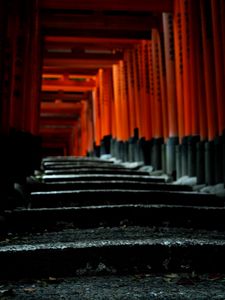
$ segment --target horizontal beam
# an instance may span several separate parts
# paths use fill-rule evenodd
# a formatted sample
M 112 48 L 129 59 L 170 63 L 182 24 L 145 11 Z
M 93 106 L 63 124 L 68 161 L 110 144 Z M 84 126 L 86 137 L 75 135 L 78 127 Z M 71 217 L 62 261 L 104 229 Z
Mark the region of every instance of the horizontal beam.
M 50 92 L 42 92 L 41 95 L 41 101 L 47 102 L 54 101 L 57 99 L 61 99 L 62 101 L 79 102 L 82 100 L 87 98 L 87 97 L 86 93 L 81 93 L 77 94 L 73 93 L 54 92 L 48 93 Z
M 53 128 L 69 128 L 77 126 L 79 123 L 79 119 L 74 120 L 66 119 L 58 119 L 56 120 L 43 118 L 41 119 L 40 120 L 40 128 L 43 128 L 47 130 Z
M 92 91 L 96 86 L 96 84 L 94 80 L 86 81 L 83 82 L 70 80 L 44 80 L 46 79 L 42 80 L 42 91 L 66 91 L 70 92 L 83 91 Z
M 103 30 L 91 29 L 78 29 L 66 28 L 68 29 L 60 28 L 43 28 L 42 33 L 44 35 L 49 36 L 47 35 L 56 36 L 60 35 L 63 36 L 70 36 L 85 37 L 90 38 L 88 37 L 103 38 L 116 38 L 125 39 L 123 38 L 130 39 L 150 39 L 150 29 L 142 30 L 144 31 L 132 30 L 109 30 L 101 29 Z
M 105 38 L 85 37 L 81 37 L 67 36 L 63 36 L 57 35 L 59 36 L 45 36 L 44 38 L 44 42 L 47 43 L 52 43 L 56 42 L 65 43 L 80 44 L 87 43 L 94 44 L 92 43 L 101 44 L 118 44 L 116 45 L 130 44 L 132 45 L 140 43 L 140 40 L 138 39 L 125 39 L 113 38 L 115 39 L 109 38 Z
M 153 28 L 158 28 L 161 18 L 158 17 L 149 13 L 142 15 L 129 15 L 125 14 L 113 15 L 112 16 L 98 13 L 88 15 L 74 14 L 69 11 L 66 13 L 51 13 L 42 14 L 42 21 L 41 23 L 44 30 L 54 29 L 61 30 L 61 29 L 68 30 L 101 30 L 108 31 L 117 30 L 124 31 L 122 30 L 135 31 L 149 31 Z
M 45 51 L 44 56 L 44 61 L 51 59 L 77 61 L 88 61 L 115 61 L 122 60 L 123 58 L 123 54 L 120 50 L 115 53 L 85 53 L 84 51 L 80 51 L 62 52 L 56 51 L 58 52 L 53 52 Z
M 46 74 L 57 74 L 62 73 L 60 74 L 65 74 L 69 73 L 71 75 L 85 75 L 96 76 L 98 71 L 98 67 L 94 68 L 92 68 L 88 69 L 87 66 L 84 70 L 84 68 L 80 68 L 67 66 L 68 67 L 62 66 L 56 66 L 58 67 L 52 66 L 43 66 L 43 73 Z
M 118 63 L 118 60 L 113 61 L 105 60 L 98 61 L 96 60 L 88 60 L 90 61 L 82 60 L 76 60 L 58 59 L 44 59 L 44 66 L 47 67 L 58 67 L 56 68 L 62 67 L 68 70 L 67 73 L 69 72 L 71 74 L 69 70 L 70 68 L 89 69 L 108 68 L 112 67 L 112 65 Z
M 41 114 L 46 113 L 60 113 L 62 114 L 70 112 L 72 114 L 80 114 L 81 109 L 82 107 L 80 103 L 66 103 L 60 102 L 50 103 L 46 103 L 42 102 L 41 105 Z
M 132 11 L 136 12 L 139 11 L 162 12 L 173 12 L 173 0 L 115 0 L 81 0 L 83 1 L 65 0 L 61 1 L 57 0 L 40 0 L 40 7 L 43 9 L 56 9 L 83 10 L 116 11 L 127 11 L 131 12 Z

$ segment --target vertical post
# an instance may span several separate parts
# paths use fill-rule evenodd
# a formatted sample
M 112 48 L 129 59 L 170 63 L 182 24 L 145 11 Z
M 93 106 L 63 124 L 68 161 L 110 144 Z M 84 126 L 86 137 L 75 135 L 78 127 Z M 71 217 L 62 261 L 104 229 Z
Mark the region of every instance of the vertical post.
M 176 177 L 180 176 L 181 172 L 178 169 L 179 165 L 176 166 L 176 148 L 179 141 L 178 138 L 177 105 L 176 98 L 176 88 L 175 67 L 175 63 L 174 40 L 173 19 L 173 15 L 169 13 L 163 13 L 163 18 L 164 40 L 165 61 L 166 71 L 166 85 L 167 91 L 168 113 L 168 134 L 169 136 L 166 147 L 167 168 L 167 173 L 172 174 L 176 173 Z
M 215 183 L 223 182 L 223 167 L 221 163 L 225 157 L 223 157 L 222 141 L 222 137 L 223 131 L 225 127 L 225 97 L 224 80 L 225 76 L 224 67 L 224 62 L 223 55 L 224 57 L 223 47 L 223 43 L 221 44 L 221 36 L 223 39 L 223 34 L 221 26 L 221 21 L 222 13 L 221 15 L 222 7 L 219 1 L 211 1 L 212 13 L 212 23 L 213 33 L 214 51 L 215 73 L 216 88 L 217 110 L 217 116 L 218 132 L 219 136 L 216 137 L 215 142 Z
M 210 0 L 200 0 L 201 24 L 203 47 L 204 78 L 205 83 L 206 99 L 207 120 L 208 132 L 208 137 L 209 141 L 205 145 L 205 162 L 206 184 L 214 184 L 215 182 L 214 154 L 214 139 L 218 132 L 218 126 L 216 121 L 217 111 L 215 103 L 214 105 L 214 100 L 216 96 L 215 78 L 214 60 L 213 44 L 212 25 L 211 8 L 211 4 Z
M 161 169 L 162 165 L 162 161 L 161 146 L 163 142 L 163 127 L 162 104 L 162 89 L 161 82 L 160 59 L 161 59 L 160 54 L 161 54 L 159 40 L 159 34 L 157 30 L 156 29 L 152 29 L 152 51 L 153 73 L 154 95 L 154 111 L 155 115 L 154 122 L 155 129 L 154 134 L 153 146 L 152 151 L 152 160 L 153 166 L 157 169 Z

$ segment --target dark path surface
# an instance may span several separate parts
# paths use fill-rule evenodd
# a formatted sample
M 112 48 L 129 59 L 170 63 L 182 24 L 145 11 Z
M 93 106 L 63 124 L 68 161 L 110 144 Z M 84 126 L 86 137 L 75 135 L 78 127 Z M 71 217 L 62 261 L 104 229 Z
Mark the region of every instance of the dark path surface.
M 26 186 L 22 187 L 23 204 L 6 211 L 3 218 L 6 230 L 0 237 L 0 299 L 88 299 L 93 300 L 104 299 L 225 299 L 225 214 L 224 199 L 211 195 L 192 191 L 191 186 L 178 186 L 166 183 L 163 178 L 140 172 L 136 168 L 129 169 L 109 162 L 96 159 L 76 158 L 72 157 L 66 158 L 49 158 L 42 161 L 42 168 L 38 175 L 28 179 Z
M 85 276 L 81 276 L 70 278 L 58 278 L 50 277 L 45 279 L 33 280 L 25 280 L 17 282 L 0 282 L 0 299 L 10 300 L 9 299 L 25 300 L 29 299 L 42 300 L 130 300 L 149 300 L 153 299 L 164 300 L 207 300 L 211 299 L 216 300 L 225 300 L 225 275 L 207 274 L 201 275 L 184 273 L 180 274 L 172 273 L 166 274 L 139 274 L 131 276 Z M 104 266 L 99 266 L 100 269 Z

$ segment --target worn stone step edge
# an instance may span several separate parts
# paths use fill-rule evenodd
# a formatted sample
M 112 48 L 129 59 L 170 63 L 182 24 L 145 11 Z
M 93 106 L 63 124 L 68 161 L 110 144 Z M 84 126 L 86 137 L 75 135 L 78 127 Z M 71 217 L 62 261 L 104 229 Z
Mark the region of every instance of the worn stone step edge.
M 213 206 L 224 207 L 224 199 L 211 194 L 192 192 L 169 191 L 147 190 L 115 190 L 78 190 L 36 192 L 32 192 L 29 199 L 30 207 L 49 207 L 85 205 L 123 204 L 125 203 L 134 204 L 165 204 L 203 206 Z
M 38 182 L 29 184 L 27 184 L 27 189 L 32 192 L 39 191 L 43 191 L 70 190 L 75 189 L 73 190 L 80 189 L 105 189 L 114 188 L 119 189 L 117 188 L 130 189 L 137 189 L 144 190 L 142 189 L 151 190 L 162 190 L 185 191 L 193 191 L 192 187 L 187 185 L 176 185 L 168 183 L 159 183 L 135 181 L 124 180 L 104 181 L 85 181 L 79 180 L 72 183 L 64 182 L 51 183 L 51 182 L 47 183 L 43 183 Z
M 76 207 L 52 208 L 20 209 L 5 212 L 5 221 L 6 219 L 5 231 L 16 231 L 23 230 L 23 231 L 39 229 L 46 230 L 44 229 L 53 230 L 56 228 L 63 228 L 63 226 L 68 226 L 78 228 L 95 228 L 101 226 L 131 226 L 155 226 L 178 227 L 193 228 L 212 229 L 225 230 L 225 207 L 204 207 L 198 206 L 194 207 L 190 206 L 160 205 L 143 205 L 139 204 L 133 205 L 129 204 L 125 205 L 115 205 Z
M 133 175 L 145 175 L 145 176 L 149 175 L 149 173 L 144 171 L 141 171 L 122 168 L 115 169 L 111 168 L 89 168 L 84 167 L 84 168 L 64 169 L 48 170 L 44 170 L 43 174 L 46 175 L 53 175 L 80 174 L 109 174 L 124 175 L 128 174 Z
M 225 270 L 225 257 L 224 259 L 225 244 L 225 240 L 209 241 L 201 240 L 195 241 L 191 239 L 177 239 L 176 241 L 164 238 L 156 240 L 149 239 L 143 240 L 124 240 L 110 241 L 106 240 L 63 243 L 53 243 L 30 245 L 21 245 L 5 246 L 0 248 L 0 261 L 1 269 L 0 278 L 11 277 L 48 276 L 59 276 L 78 275 L 79 270 L 83 268 L 88 264 L 94 267 L 102 263 L 107 266 L 107 274 L 115 273 L 119 274 L 139 272 L 178 272 L 190 270 L 208 272 L 221 272 Z
M 44 182 L 51 182 L 81 180 L 102 180 L 100 181 L 109 180 L 119 180 L 140 181 L 155 182 L 159 182 L 163 183 L 165 182 L 165 178 L 161 178 L 156 176 L 144 175 L 137 175 L 125 174 L 127 175 L 121 174 L 120 175 L 114 174 L 103 174 L 105 175 L 99 174 L 67 174 L 62 175 L 43 175 L 39 178 Z

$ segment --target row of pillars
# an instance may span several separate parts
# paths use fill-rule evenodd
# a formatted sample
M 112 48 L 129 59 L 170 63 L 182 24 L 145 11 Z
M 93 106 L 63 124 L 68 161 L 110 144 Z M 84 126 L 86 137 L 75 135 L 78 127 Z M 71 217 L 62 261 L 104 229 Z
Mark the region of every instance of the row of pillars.
M 197 176 L 198 183 L 214 184 L 224 181 L 225 116 L 225 91 L 224 87 L 225 69 L 225 0 L 174 0 L 174 13 L 162 13 L 162 30 L 151 29 L 149 40 L 143 40 L 133 48 L 124 51 L 124 58 L 110 68 L 99 70 L 97 78 L 97 87 L 93 93 L 94 133 L 90 130 L 86 132 L 86 137 L 89 142 L 86 148 L 89 153 L 93 152 L 91 140 L 95 142 L 95 150 L 110 153 L 114 156 L 125 161 L 135 161 L 140 160 L 152 165 L 156 170 L 161 169 L 177 178 L 185 175 L 192 176 Z

